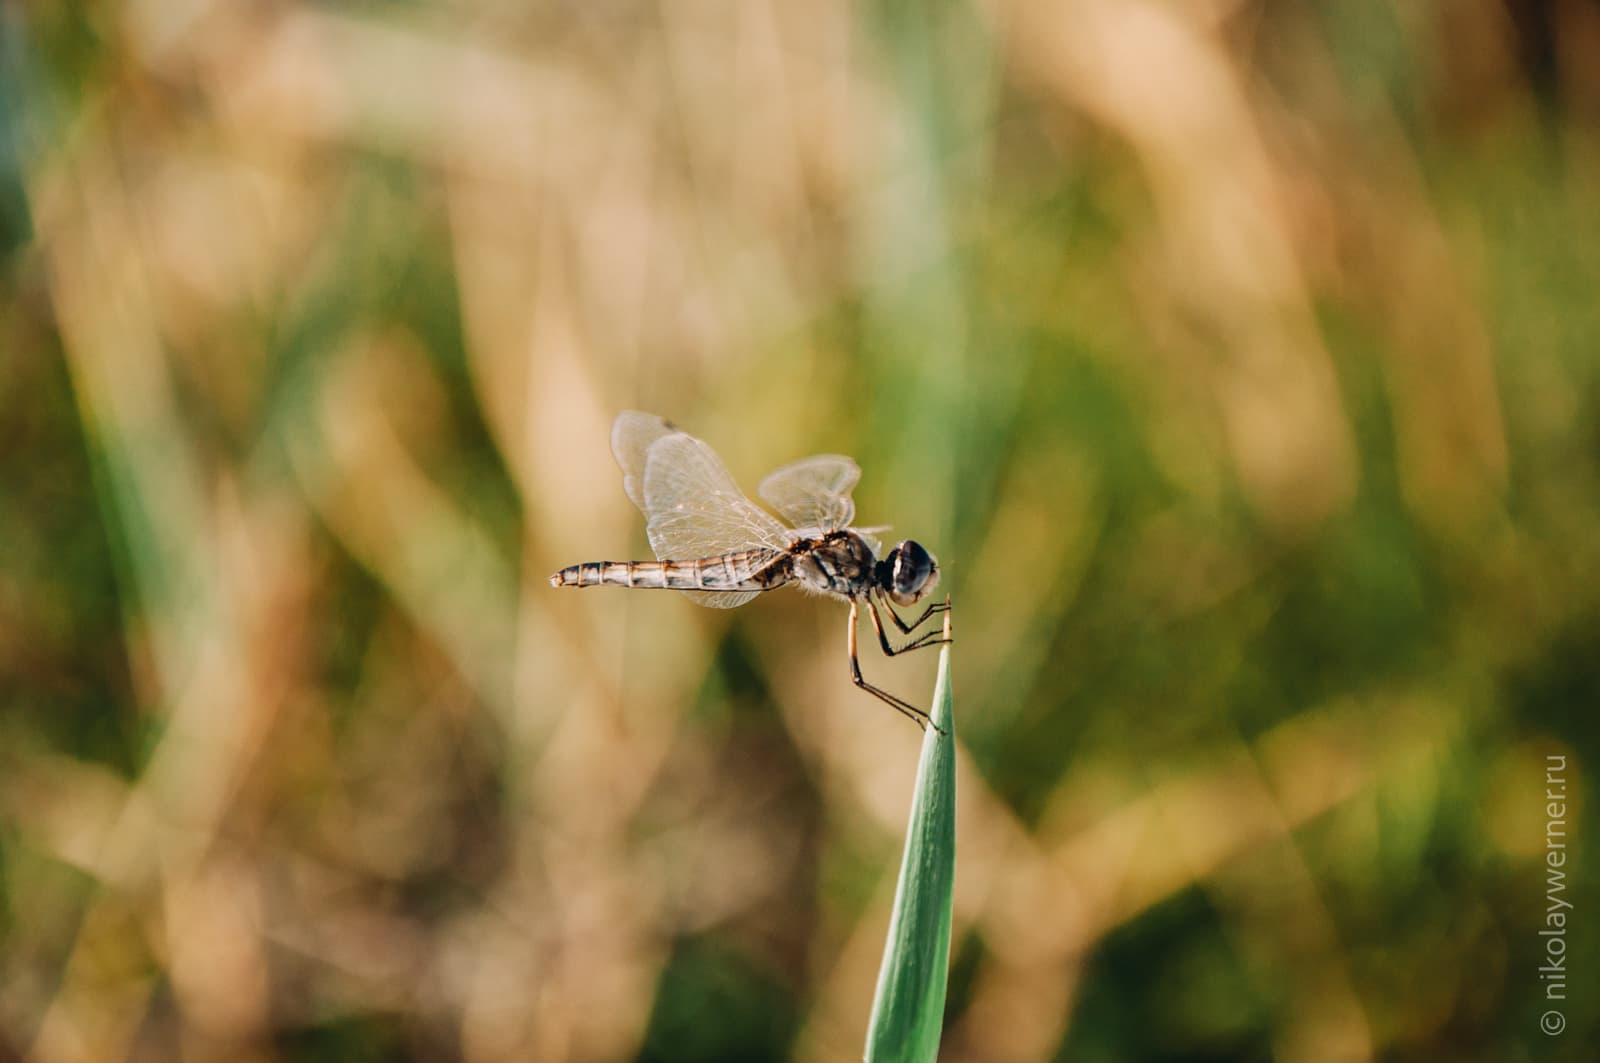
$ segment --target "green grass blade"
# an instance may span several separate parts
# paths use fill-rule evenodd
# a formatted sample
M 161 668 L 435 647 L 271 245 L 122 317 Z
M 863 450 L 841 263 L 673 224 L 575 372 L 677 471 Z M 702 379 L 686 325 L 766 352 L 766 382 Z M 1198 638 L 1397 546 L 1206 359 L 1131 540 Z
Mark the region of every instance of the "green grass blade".
M 942 1028 L 948 969 L 955 856 L 955 776 L 952 703 L 949 669 L 950 644 L 942 646 L 931 717 L 939 729 L 926 729 L 917 774 L 906 844 L 868 1031 L 865 1059 L 870 1063 L 935 1060 Z M 945 636 L 949 635 L 949 612 L 945 613 Z

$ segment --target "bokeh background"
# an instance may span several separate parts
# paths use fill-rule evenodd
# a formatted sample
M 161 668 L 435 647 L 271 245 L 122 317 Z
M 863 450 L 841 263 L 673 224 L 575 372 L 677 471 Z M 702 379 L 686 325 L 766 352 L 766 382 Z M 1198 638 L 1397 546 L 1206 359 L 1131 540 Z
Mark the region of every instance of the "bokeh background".
M 919 744 L 914 728 L 848 684 L 839 605 L 785 592 L 724 614 L 664 594 L 552 591 L 547 573 L 576 561 L 648 555 L 606 443 L 617 410 L 659 411 L 717 446 L 743 484 L 810 451 L 856 455 L 861 519 L 922 540 L 942 559 L 955 608 L 960 844 L 947 1060 L 1594 1059 L 1600 835 L 1586 801 L 1600 744 L 1600 11 L 1581 0 L 844 3 L 0 1 L 0 20 L 0 1058 L 52 1060 L 826 1060 L 860 1058 Z M 1569 800 L 1572 981 L 1560 1037 L 1542 1034 L 1547 758 L 1562 757 Z M 869 654 L 868 677 L 922 701 L 935 662 Z

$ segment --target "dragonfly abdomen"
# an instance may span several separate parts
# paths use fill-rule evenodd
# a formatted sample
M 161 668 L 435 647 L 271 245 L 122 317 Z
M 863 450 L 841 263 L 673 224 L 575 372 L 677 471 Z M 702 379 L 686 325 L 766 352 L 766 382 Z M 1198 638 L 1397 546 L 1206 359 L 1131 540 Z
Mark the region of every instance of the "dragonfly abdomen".
M 785 582 L 788 572 L 778 573 L 772 563 L 776 558 L 770 552 L 758 551 L 752 553 L 683 561 L 590 562 L 569 566 L 550 576 L 550 585 L 578 587 L 608 585 L 647 589 L 704 590 L 766 590 Z

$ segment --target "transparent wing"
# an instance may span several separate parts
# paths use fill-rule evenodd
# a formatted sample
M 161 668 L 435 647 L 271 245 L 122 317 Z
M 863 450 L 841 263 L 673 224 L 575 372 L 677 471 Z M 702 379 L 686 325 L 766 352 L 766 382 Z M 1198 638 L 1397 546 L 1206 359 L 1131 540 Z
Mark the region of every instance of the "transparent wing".
M 628 497 L 648 518 L 649 512 L 646 506 L 643 487 L 646 458 L 649 447 L 657 440 L 680 431 L 672 423 L 658 416 L 637 411 L 624 411 L 617 416 L 612 426 L 611 443 L 613 453 L 624 474 L 624 489 Z
M 865 542 L 876 558 L 883 558 L 883 548 L 879 536 L 891 530 L 892 526 L 882 525 L 865 528 L 852 528 L 851 530 Z
M 692 560 L 759 548 L 786 549 L 794 535 L 744 496 L 712 448 L 659 417 L 630 410 L 619 415 L 612 429 L 612 449 L 624 474 L 624 490 L 645 516 L 647 535 L 658 560 Z M 757 592 L 686 592 L 692 600 L 711 607 L 730 608 L 752 599 Z
M 839 455 L 816 455 L 783 466 L 766 477 L 757 489 L 760 496 L 797 528 L 829 531 L 848 527 L 854 516 L 855 508 L 851 493 L 862 472 L 852 459 Z

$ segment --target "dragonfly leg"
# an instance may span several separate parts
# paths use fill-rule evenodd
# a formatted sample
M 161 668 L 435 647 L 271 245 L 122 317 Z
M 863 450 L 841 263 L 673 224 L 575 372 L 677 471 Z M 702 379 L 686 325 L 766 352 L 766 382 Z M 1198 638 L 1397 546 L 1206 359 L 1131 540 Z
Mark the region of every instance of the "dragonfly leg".
M 885 591 L 880 586 L 876 592 L 884 599 L 885 605 L 895 625 L 902 634 L 909 634 L 924 623 L 932 616 L 951 610 L 950 601 L 948 595 L 943 601 L 931 603 L 914 621 L 908 622 L 902 620 L 890 605 Z
M 867 601 L 870 616 L 882 649 L 886 656 L 892 657 L 898 654 L 935 645 L 953 642 L 953 639 L 942 637 L 942 629 L 937 629 L 927 632 L 898 648 L 892 647 L 881 621 L 876 603 L 869 597 Z M 948 598 L 943 602 L 931 605 L 913 622 L 908 625 L 898 616 L 891 605 L 886 600 L 883 607 L 902 634 L 909 634 L 934 615 L 949 611 L 950 605 Z
M 860 670 L 857 641 L 858 605 L 857 600 L 851 599 L 847 644 L 852 680 L 855 685 L 885 702 L 911 719 L 924 729 L 931 725 L 942 734 L 943 730 L 933 724 L 927 713 L 891 694 L 865 681 Z

